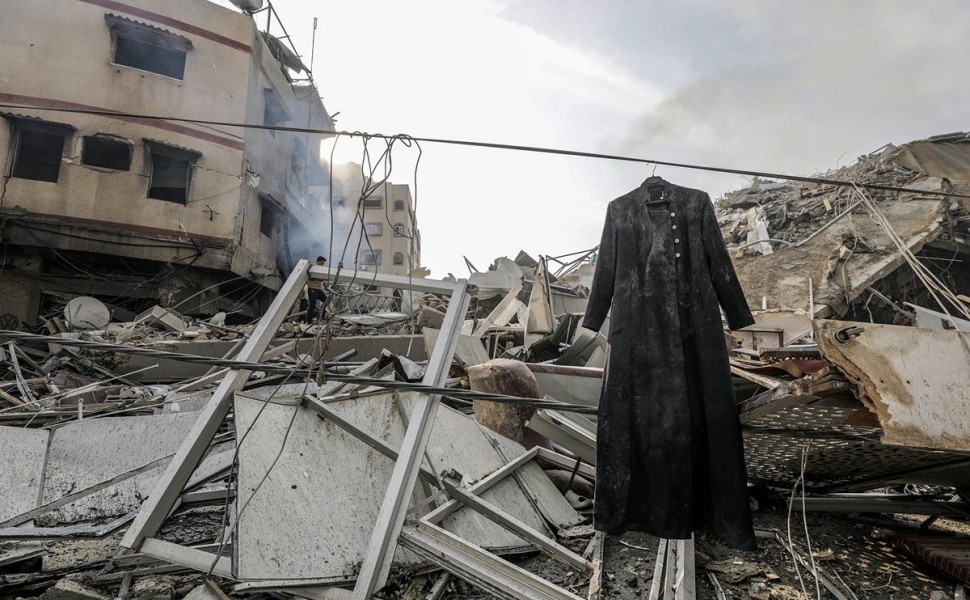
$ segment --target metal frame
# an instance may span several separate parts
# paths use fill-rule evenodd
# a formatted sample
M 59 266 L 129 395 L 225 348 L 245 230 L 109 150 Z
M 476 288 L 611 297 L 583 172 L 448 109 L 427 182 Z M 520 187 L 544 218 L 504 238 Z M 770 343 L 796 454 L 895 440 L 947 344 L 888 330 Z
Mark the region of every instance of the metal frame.
M 416 527 L 406 527 L 401 536 L 402 543 L 420 555 L 442 566 L 452 573 L 505 600 L 582 600 L 582 598 L 492 554 L 427 521 L 421 520 Z
M 436 395 L 420 394 L 413 407 L 410 419 L 393 472 L 359 572 L 353 594 L 354 599 L 367 600 L 386 583 L 401 530 L 431 432 L 440 397 Z M 455 284 L 441 330 L 441 334 L 430 358 L 422 383 L 439 386 L 444 384 L 460 337 L 460 332 L 470 300 L 467 281 L 461 278 Z
M 694 600 L 696 596 L 694 541 L 693 537 L 685 540 L 660 539 L 649 593 L 648 600 Z
M 224 377 L 171 461 L 121 542 L 121 547 L 131 551 L 139 550 L 145 540 L 157 534 L 162 524 L 169 514 L 193 472 L 198 465 L 228 412 L 233 394 L 244 386 L 250 375 L 249 371 L 232 369 Z M 291 274 L 237 356 L 240 361 L 257 361 L 263 355 L 306 282 L 310 263 L 304 259 L 299 261 Z

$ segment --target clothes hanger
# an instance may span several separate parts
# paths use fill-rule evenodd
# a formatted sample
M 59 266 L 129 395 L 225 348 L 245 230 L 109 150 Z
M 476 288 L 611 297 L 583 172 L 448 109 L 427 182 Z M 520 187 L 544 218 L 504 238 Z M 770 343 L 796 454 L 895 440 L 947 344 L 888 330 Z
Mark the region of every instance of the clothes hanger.
M 667 202 L 665 195 L 665 187 L 667 183 L 662 177 L 656 176 L 657 165 L 654 162 L 653 170 L 650 177 L 645 180 L 644 183 L 651 199 L 646 202 L 646 204 L 666 204 Z M 654 193 L 658 191 L 660 191 L 659 197 L 654 198 Z
M 653 187 L 660 186 L 666 184 L 662 177 L 656 176 L 657 163 L 654 163 L 652 172 L 650 177 L 647 178 L 644 183 L 649 187 Z

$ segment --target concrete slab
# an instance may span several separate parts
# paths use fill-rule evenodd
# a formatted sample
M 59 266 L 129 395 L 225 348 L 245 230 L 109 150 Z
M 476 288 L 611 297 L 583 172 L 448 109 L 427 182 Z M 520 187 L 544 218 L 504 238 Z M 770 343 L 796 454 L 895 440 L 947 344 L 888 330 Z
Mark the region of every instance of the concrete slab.
M 50 443 L 41 504 L 46 504 L 70 493 L 78 491 L 171 455 L 176 451 L 198 415 L 193 413 L 150 416 L 118 417 L 79 420 L 55 430 Z M 151 489 L 150 481 L 158 476 L 164 467 L 162 465 L 52 511 L 39 520 L 43 524 L 68 523 L 99 517 L 120 516 L 139 506 L 144 498 L 138 493 L 139 489 Z
M 243 504 L 257 486 L 278 453 L 284 432 L 290 430 L 283 452 L 257 494 L 252 497 L 237 527 L 237 576 L 244 581 L 263 579 L 309 579 L 331 583 L 352 582 L 367 545 L 366 533 L 376 519 L 394 463 L 344 431 L 305 408 L 296 407 L 279 396 L 267 405 L 246 393 L 236 395 L 236 419 L 240 432 L 252 429 L 240 449 L 239 489 Z M 479 480 L 526 451 L 521 445 L 495 436 L 461 413 L 442 405 L 439 409 L 426 454 L 432 472 L 453 468 L 469 482 Z M 534 463 L 523 473 L 531 491 L 525 492 L 512 476 L 487 491 L 482 497 L 537 529 L 550 532 L 533 502 L 536 497 L 547 506 L 552 521 L 560 525 L 582 520 L 564 501 L 558 502 L 550 495 L 560 493 Z M 343 418 L 395 448 L 399 447 L 406 427 L 397 404 L 409 415 L 415 395 L 390 393 L 327 404 Z M 502 553 L 528 548 L 521 539 L 470 510 L 463 508 L 442 523 L 446 528 L 480 546 Z M 404 567 L 419 563 L 415 555 L 399 548 L 394 563 Z M 424 493 L 416 493 L 412 501 L 420 500 Z M 262 415 L 252 425 L 261 407 Z
M 45 457 L 49 438 L 49 431 L 13 427 L 0 427 L 0 522 L 28 511 L 36 507 L 39 500 L 43 477 Z
M 281 579 L 316 579 L 331 583 L 352 582 L 366 549 L 368 528 L 375 521 L 394 464 L 333 423 L 321 419 L 313 412 L 297 406 L 264 402 L 241 393 L 234 399 L 238 432 L 248 432 L 239 449 L 238 505 L 249 502 L 237 524 L 234 567 L 240 580 Z M 401 442 L 402 432 L 395 402 L 385 400 L 333 402 L 332 409 L 397 448 Z M 280 450 L 283 433 L 289 430 L 288 436 L 280 458 L 257 492 L 253 494 Z M 398 557 L 405 562 L 416 563 L 414 555 Z

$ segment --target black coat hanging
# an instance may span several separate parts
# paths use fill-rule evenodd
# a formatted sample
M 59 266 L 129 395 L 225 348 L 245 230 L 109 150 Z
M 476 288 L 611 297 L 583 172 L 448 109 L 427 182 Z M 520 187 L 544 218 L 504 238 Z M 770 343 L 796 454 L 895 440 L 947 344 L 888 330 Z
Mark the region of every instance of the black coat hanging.
M 732 385 L 719 305 L 723 308 L 730 328 L 735 330 L 754 323 L 719 230 L 711 200 L 705 192 L 674 185 L 653 176 L 636 189 L 609 203 L 583 327 L 598 331 L 612 307 L 609 330 L 610 352 L 599 406 L 595 522 L 597 529 L 613 533 L 635 530 L 670 539 L 686 539 L 696 530 L 707 529 L 735 548 L 755 547 L 747 495 L 745 466 L 738 414 Z

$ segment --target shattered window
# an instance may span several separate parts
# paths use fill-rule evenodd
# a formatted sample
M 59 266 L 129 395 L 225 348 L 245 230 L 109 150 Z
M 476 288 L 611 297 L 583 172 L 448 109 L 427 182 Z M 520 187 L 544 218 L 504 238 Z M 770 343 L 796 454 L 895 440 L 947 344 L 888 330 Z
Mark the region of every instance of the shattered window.
M 128 143 L 105 136 L 88 136 L 83 139 L 82 157 L 81 162 L 86 165 L 91 166 L 122 171 L 130 170 L 131 158 L 131 147 Z
M 14 160 L 11 172 L 11 177 L 50 182 L 58 182 L 59 172 L 66 136 L 74 129 L 70 126 L 36 119 L 11 116 L 5 116 L 12 126 L 14 145 L 13 152 Z
M 376 222 L 371 222 L 369 223 L 364 223 L 365 231 L 368 236 L 382 236 L 382 223 Z
M 404 200 L 400 199 L 396 199 L 395 201 L 394 199 L 394 210 L 404 210 L 406 209 L 406 205 Z
M 363 204 L 364 208 L 375 208 L 379 209 L 383 207 L 383 196 L 372 196 L 374 197 L 363 198 Z
M 271 88 L 264 88 L 264 117 L 263 124 L 270 127 L 277 127 L 290 120 L 290 116 L 287 112 L 282 102 Z M 274 129 L 269 129 L 269 133 L 275 137 L 278 131 Z
M 151 172 L 148 193 L 148 197 L 186 205 L 191 177 L 192 166 L 201 154 L 190 150 L 169 146 L 156 142 L 146 140 L 150 153 Z
M 395 252 L 393 256 L 393 263 L 395 266 L 404 265 L 404 254 L 401 252 Z
M 401 223 L 396 223 L 394 226 L 394 235 L 398 237 L 403 237 L 407 235 L 405 225 Z
M 187 53 L 192 47 L 191 41 L 183 37 L 160 28 L 130 20 L 113 14 L 105 14 L 105 20 L 111 30 L 114 43 L 113 63 L 155 73 L 180 80 L 184 79 L 184 73 Z
M 381 254 L 382 254 L 380 250 L 376 250 L 374 251 L 364 251 L 361 256 L 361 263 L 365 265 L 381 265 Z
M 275 227 L 275 214 L 271 207 L 264 201 L 261 206 L 260 225 L 260 231 L 262 235 L 271 238 Z

